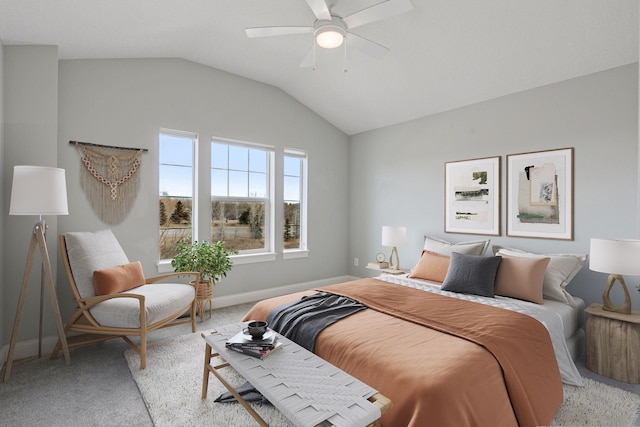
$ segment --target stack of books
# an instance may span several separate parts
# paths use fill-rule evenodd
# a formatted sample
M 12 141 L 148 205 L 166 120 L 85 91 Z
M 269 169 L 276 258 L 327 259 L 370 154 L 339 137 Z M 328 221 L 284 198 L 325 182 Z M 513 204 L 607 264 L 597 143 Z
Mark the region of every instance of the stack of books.
M 261 359 L 263 359 L 284 345 L 277 340 L 278 336 L 273 330 L 268 329 L 261 339 L 255 339 L 250 336 L 252 335 L 245 334 L 241 331 L 229 339 L 226 343 L 226 348 L 240 353 Z

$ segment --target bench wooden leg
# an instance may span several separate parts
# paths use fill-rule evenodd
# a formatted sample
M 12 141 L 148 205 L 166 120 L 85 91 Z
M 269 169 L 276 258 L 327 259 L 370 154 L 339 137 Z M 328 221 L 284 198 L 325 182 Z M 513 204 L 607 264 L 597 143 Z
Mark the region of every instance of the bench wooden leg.
M 383 414 L 392 407 L 392 403 L 390 399 L 380 393 L 376 393 L 376 394 L 369 398 L 368 400 L 372 402 L 376 406 L 380 409 L 382 415 Z M 374 427 L 382 427 L 382 423 L 381 419 L 376 420 L 372 425 Z
M 262 427 L 270 427 L 263 419 L 234 388 L 234 387 L 225 380 L 217 370 L 230 366 L 228 362 L 221 358 L 219 354 L 213 351 L 211 346 L 207 343 L 205 349 L 202 396 L 202 399 L 206 399 L 207 395 L 209 372 L 215 375 L 216 377 L 244 408 L 258 423 Z M 224 362 L 214 366 L 211 365 L 211 357 L 220 357 Z M 205 336 L 203 333 L 202 335 L 203 339 Z

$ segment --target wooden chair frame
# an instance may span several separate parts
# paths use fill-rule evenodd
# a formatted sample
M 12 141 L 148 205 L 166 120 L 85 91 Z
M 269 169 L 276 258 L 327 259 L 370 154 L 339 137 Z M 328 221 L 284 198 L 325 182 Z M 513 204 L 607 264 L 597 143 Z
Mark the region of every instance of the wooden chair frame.
M 77 307 L 75 312 L 63 329 L 70 349 L 98 342 L 120 337 L 140 355 L 140 369 L 146 369 L 146 353 L 148 333 L 161 328 L 183 324 L 191 322 L 192 332 L 196 333 L 196 296 L 194 291 L 194 298 L 190 305 L 172 315 L 153 324 L 147 325 L 145 305 L 145 296 L 132 293 L 103 295 L 81 298 L 71 268 L 68 256 L 65 235 L 60 235 L 59 240 L 63 262 Z M 91 314 L 89 310 L 97 304 L 106 300 L 117 298 L 133 298 L 138 299 L 140 307 L 140 328 L 109 327 L 100 325 Z M 154 284 L 173 277 L 186 276 L 192 276 L 196 279 L 189 283 L 194 287 L 200 280 L 200 274 L 196 272 L 180 272 L 145 278 L 145 284 Z M 56 358 L 62 346 L 61 340 L 59 339 L 51 355 L 52 360 Z M 190 319 L 176 320 L 188 310 L 190 311 Z M 141 341 L 139 347 L 128 336 L 139 336 Z M 69 332 L 77 332 L 82 334 L 69 336 Z

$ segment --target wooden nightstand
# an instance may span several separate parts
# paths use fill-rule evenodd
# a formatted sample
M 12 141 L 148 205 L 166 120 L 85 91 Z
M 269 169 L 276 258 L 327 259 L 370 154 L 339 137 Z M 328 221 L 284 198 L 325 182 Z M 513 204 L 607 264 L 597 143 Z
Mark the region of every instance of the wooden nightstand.
M 592 304 L 585 311 L 590 314 L 586 324 L 586 368 L 594 372 L 621 381 L 635 384 L 640 383 L 640 312 L 634 310 L 630 315 L 602 310 L 602 304 Z

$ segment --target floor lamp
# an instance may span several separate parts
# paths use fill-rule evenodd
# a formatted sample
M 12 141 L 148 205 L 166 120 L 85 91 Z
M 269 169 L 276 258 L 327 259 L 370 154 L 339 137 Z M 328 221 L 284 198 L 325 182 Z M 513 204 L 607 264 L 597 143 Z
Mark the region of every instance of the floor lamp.
M 33 227 L 22 285 L 3 378 L 4 383 L 8 380 L 10 375 L 13 361 L 15 346 L 27 293 L 31 269 L 38 248 L 42 262 L 41 275 L 39 341 L 38 357 L 41 357 L 42 344 L 44 286 L 48 287 L 58 332 L 67 365 L 70 365 L 70 357 L 57 298 L 51 266 L 46 244 L 46 225 L 41 215 L 68 215 L 65 173 L 64 169 L 35 166 L 14 166 L 14 170 L 9 215 L 38 215 L 39 219 Z

